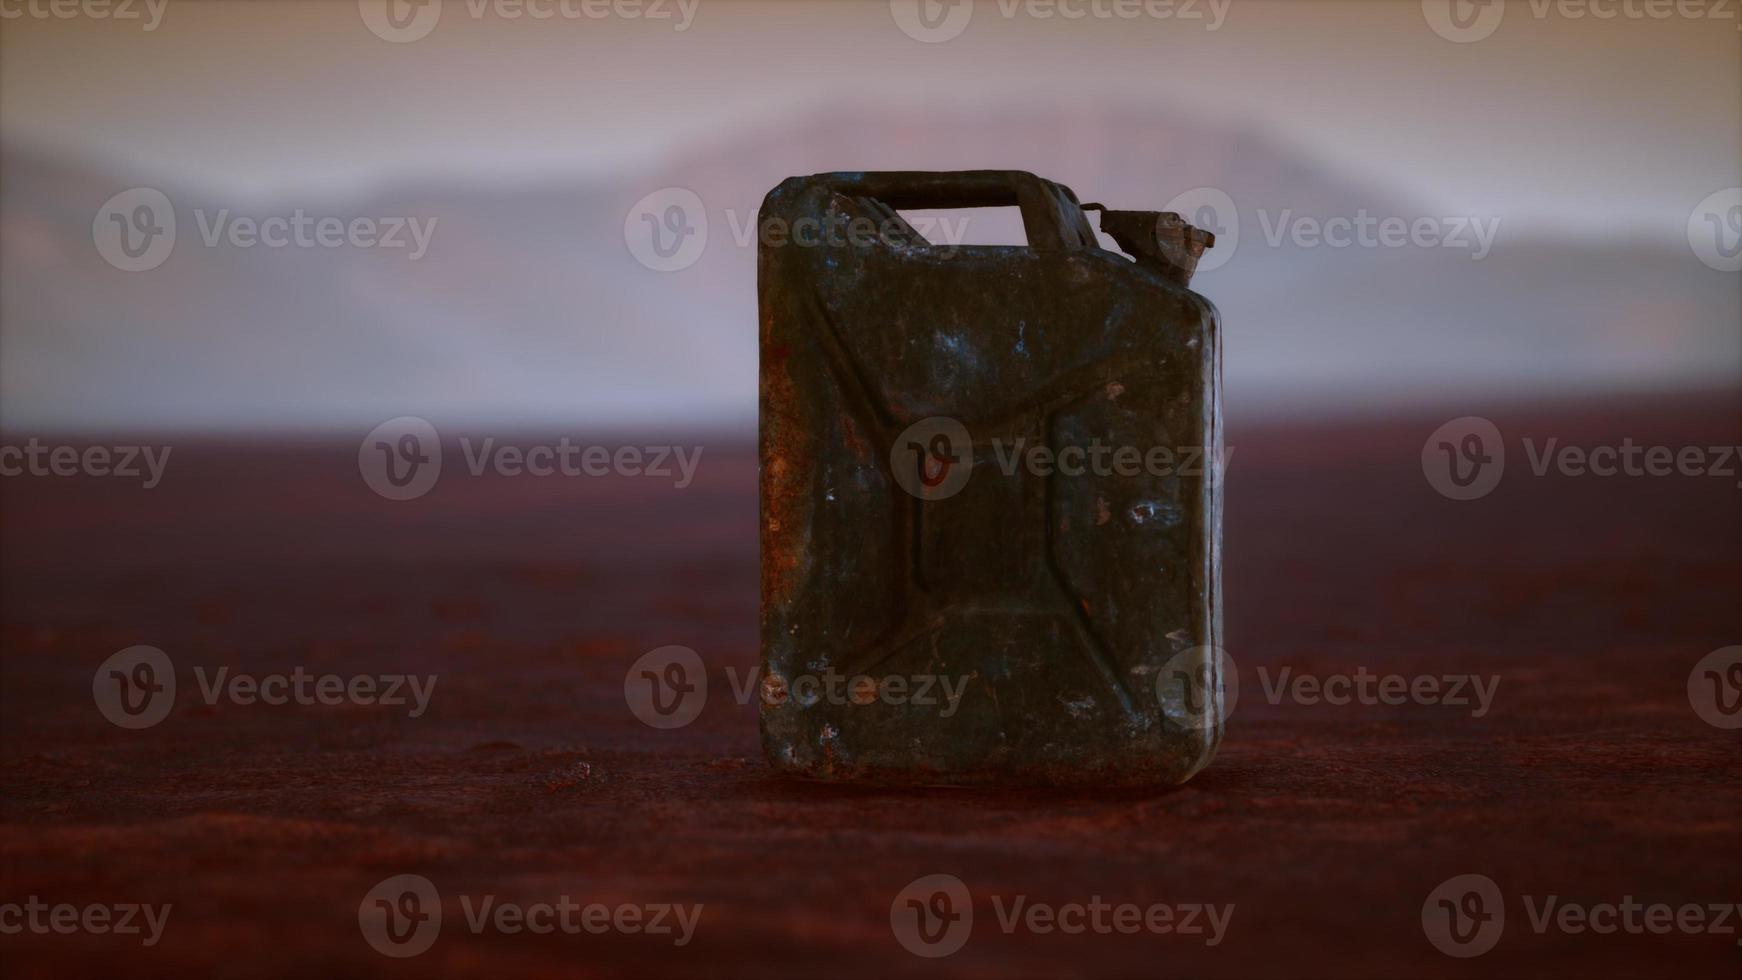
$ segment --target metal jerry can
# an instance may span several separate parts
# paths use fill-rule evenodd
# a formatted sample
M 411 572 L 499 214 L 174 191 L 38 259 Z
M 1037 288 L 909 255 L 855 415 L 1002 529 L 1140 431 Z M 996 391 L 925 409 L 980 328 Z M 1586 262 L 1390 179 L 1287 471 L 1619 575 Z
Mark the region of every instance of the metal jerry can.
M 1141 785 L 1180 784 L 1208 763 L 1220 741 L 1224 704 L 1221 629 L 1220 329 L 1215 307 L 1186 286 L 1210 235 L 1167 213 L 1104 211 L 1101 226 L 1131 257 L 1101 248 L 1072 190 L 1024 172 L 840 173 L 788 179 L 766 197 L 759 219 L 762 740 L 776 770 L 810 778 L 916 784 L 1011 783 Z M 1027 246 L 934 245 L 918 233 L 899 210 L 1019 207 Z

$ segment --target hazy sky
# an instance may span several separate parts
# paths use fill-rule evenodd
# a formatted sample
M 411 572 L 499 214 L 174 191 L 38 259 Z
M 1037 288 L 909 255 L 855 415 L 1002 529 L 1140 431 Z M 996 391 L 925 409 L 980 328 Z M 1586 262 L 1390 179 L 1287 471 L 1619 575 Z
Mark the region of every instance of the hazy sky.
M 833 100 L 981 104 L 1035 97 L 1072 105 L 1100 99 L 1151 100 L 1276 131 L 1343 170 L 1417 192 L 1422 200 L 1471 213 L 1504 212 L 1515 222 L 1583 228 L 1654 224 L 1674 229 L 1705 193 L 1742 182 L 1742 23 L 1729 18 L 1601 19 L 1515 1 L 1485 40 L 1457 44 L 1436 34 L 1418 0 L 1197 0 L 1188 12 L 1203 19 L 1095 17 L 1128 0 L 986 0 L 957 38 L 927 45 L 902 32 L 888 0 L 760 2 L 701 0 L 680 32 L 677 0 L 664 0 L 672 18 L 611 17 L 563 16 L 555 0 L 530 0 L 559 14 L 546 20 L 513 16 L 522 0 L 450 0 L 425 38 L 392 44 L 371 33 L 356 0 L 167 1 L 157 24 L 34 16 L 47 0 L 2 0 L 0 58 L 0 134 L 55 149 L 87 152 L 146 177 L 161 173 L 239 194 L 345 188 L 411 173 L 589 173 L 635 169 L 687 142 Z M 1036 17 L 1057 2 L 1090 13 L 1076 20 Z

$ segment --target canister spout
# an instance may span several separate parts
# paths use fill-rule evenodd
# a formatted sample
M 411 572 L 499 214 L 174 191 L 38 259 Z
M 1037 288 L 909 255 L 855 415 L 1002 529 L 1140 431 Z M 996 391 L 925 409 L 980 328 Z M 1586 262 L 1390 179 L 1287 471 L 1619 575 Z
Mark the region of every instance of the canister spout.
M 1107 210 L 1102 204 L 1083 204 L 1083 211 L 1097 210 L 1101 212 L 1100 229 L 1113 238 L 1120 248 L 1140 264 L 1155 271 L 1179 285 L 1188 287 L 1204 251 L 1215 244 L 1215 235 L 1192 225 L 1177 213 L 1165 212 Z

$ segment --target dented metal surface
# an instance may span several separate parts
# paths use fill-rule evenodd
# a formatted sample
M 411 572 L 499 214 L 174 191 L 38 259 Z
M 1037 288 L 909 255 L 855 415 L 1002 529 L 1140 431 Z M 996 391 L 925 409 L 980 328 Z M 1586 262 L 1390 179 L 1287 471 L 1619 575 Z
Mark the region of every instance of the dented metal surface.
M 1024 172 L 844 173 L 789 179 L 768 195 L 760 215 L 762 730 L 766 754 L 776 769 L 805 777 L 911 783 L 1169 784 L 1183 781 L 1207 764 L 1220 739 L 1220 559 L 1221 503 L 1220 330 L 1214 307 L 1184 285 L 1211 235 L 1154 212 L 1108 212 L 1102 225 L 1136 260 L 1101 248 L 1071 190 Z M 899 216 L 901 209 L 1019 206 L 1029 246 L 931 245 Z

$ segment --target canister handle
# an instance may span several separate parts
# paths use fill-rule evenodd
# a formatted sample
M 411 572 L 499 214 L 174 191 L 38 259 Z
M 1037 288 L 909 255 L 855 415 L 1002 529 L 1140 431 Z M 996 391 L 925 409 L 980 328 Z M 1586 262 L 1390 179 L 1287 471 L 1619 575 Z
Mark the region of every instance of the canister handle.
M 852 175 L 838 181 L 835 186 L 842 193 L 872 198 L 895 210 L 1019 207 L 1030 247 L 1044 251 L 1098 247 L 1093 233 L 1072 190 L 1027 172 L 986 170 L 951 172 L 871 172 Z

